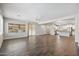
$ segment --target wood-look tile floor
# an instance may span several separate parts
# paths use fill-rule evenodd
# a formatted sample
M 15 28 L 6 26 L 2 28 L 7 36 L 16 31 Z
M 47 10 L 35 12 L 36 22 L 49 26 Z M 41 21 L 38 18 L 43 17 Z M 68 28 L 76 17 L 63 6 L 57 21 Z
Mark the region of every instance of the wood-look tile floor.
M 41 35 L 39 36 L 31 36 L 26 38 L 12 39 L 4 40 L 2 47 L 1 49 L 0 47 L 0 56 L 76 56 L 78 51 L 77 52 L 77 48 L 75 44 L 75 40 L 73 36 L 71 37 L 61 37 L 57 35 L 56 36 L 50 35 Z

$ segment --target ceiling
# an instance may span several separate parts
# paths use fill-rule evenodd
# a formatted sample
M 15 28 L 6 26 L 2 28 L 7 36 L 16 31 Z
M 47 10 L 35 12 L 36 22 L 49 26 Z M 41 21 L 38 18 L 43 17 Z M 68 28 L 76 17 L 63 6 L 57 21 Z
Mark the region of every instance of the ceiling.
M 66 19 L 58 21 L 52 22 L 55 24 L 59 26 L 64 25 L 69 25 L 67 24 L 71 25 L 70 24 L 74 25 L 75 23 L 75 19 L 73 18 L 68 18 L 70 19 Z
M 79 4 L 75 3 L 5 3 L 1 4 L 1 5 L 4 18 L 5 17 L 14 19 L 18 20 L 27 21 L 25 22 L 34 21 L 38 21 L 43 22 L 53 20 L 57 18 L 65 17 L 66 16 L 70 16 L 76 14 L 78 9 Z

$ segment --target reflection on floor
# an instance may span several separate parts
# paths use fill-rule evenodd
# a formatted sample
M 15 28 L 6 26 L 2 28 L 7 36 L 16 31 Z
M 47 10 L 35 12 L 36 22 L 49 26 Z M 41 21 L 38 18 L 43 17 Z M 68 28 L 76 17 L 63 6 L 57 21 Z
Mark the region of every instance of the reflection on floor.
M 75 55 L 77 55 L 77 51 L 74 39 L 74 37 L 61 37 L 57 35 L 58 36 L 48 35 L 42 35 L 38 36 L 31 36 L 26 38 L 14 39 L 8 40 L 4 40 L 2 47 L 0 50 L 0 55 L 3 56 L 25 56 L 29 55 L 36 56 L 47 56 L 45 55 L 50 56 L 62 56 L 60 55 L 65 56 L 63 55 L 67 56 L 72 55 L 70 56 Z

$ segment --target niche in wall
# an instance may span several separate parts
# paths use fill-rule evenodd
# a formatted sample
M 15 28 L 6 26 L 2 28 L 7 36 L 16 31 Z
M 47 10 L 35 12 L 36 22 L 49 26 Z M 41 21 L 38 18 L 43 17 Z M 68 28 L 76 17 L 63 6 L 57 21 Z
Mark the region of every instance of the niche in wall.
M 13 33 L 24 32 L 26 31 L 26 25 L 24 24 L 20 24 L 8 23 L 8 31 L 9 33 Z

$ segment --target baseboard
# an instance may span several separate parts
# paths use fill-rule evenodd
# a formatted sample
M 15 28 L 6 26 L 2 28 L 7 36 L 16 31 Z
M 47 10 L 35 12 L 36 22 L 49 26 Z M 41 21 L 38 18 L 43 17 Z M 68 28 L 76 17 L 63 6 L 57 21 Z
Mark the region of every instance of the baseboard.
M 29 36 L 24 36 L 26 37 L 22 37 L 12 38 L 3 39 L 5 40 L 14 39 L 25 38 Z

